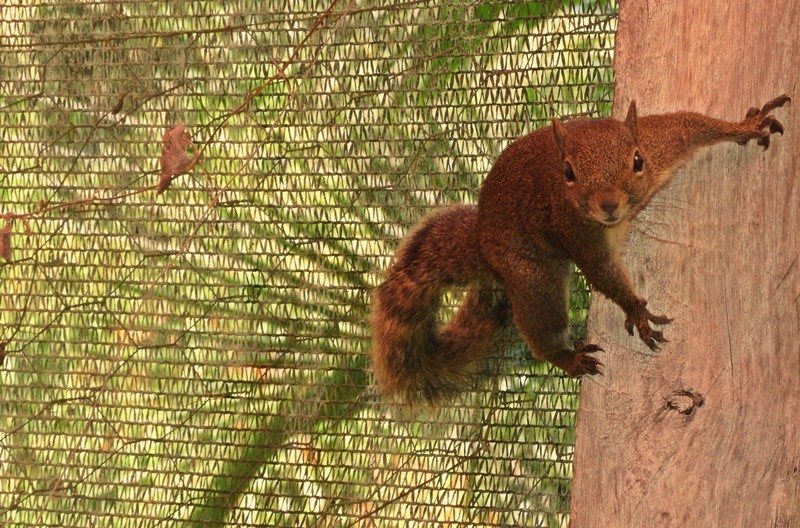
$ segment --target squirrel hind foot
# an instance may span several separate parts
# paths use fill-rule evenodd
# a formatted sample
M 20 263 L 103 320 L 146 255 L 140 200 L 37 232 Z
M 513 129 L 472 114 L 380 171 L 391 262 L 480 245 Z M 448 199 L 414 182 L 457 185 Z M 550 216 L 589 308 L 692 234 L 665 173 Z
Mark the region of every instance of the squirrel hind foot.
M 562 350 L 547 356 L 547 361 L 556 366 L 572 377 L 581 377 L 585 375 L 603 375 L 602 369 L 603 363 L 591 355 L 604 350 L 596 344 L 584 344 L 577 342 L 574 350 L 570 349 Z

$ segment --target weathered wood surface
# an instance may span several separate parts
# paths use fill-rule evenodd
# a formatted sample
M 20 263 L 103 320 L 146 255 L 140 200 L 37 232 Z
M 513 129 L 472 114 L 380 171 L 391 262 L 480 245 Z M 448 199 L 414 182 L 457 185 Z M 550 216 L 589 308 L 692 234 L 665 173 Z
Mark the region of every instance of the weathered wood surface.
M 790 93 L 795 102 L 774 112 L 787 128 L 764 153 L 758 146 L 719 145 L 701 152 L 643 213 L 632 229 L 627 261 L 640 293 L 649 300 L 650 310 L 676 318 L 664 331 L 669 341 L 658 355 L 624 332 L 621 309 L 595 296 L 590 313 L 590 338 L 609 352 L 600 355 L 606 374 L 583 382 L 577 430 L 571 527 L 718 527 L 775 528 L 800 527 L 800 172 L 800 3 L 796 0 L 677 0 L 673 1 L 623 0 L 617 37 L 615 113 L 622 119 L 631 99 L 636 99 L 640 115 L 690 109 L 726 119 L 741 119 L 749 107 L 757 106 L 782 93 Z

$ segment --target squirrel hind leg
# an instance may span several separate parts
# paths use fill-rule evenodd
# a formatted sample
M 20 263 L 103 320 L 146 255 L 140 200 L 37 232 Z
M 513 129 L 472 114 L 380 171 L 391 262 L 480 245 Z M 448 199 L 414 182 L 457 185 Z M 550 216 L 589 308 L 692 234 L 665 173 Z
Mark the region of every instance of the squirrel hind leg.
M 601 350 L 597 345 L 577 343 L 572 347 L 569 337 L 568 296 L 567 286 L 570 273 L 569 264 L 565 261 L 561 263 L 552 262 L 519 261 L 505 277 L 512 299 L 514 322 L 535 357 L 542 359 L 561 369 L 569 375 L 578 377 L 587 374 L 599 374 L 602 364 L 592 354 Z

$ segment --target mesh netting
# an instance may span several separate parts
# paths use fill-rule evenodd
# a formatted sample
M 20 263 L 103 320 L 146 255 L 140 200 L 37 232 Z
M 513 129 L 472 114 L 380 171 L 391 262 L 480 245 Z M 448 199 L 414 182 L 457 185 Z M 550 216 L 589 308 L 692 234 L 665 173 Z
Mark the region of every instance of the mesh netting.
M 610 111 L 616 2 L 572 0 L 555 2 L 400 2 L 273 0 L 166 2 L 55 2 L 0 6 L 0 171 L 2 199 L 0 286 L 0 522 L 15 526 L 99 527 L 202 526 L 358 527 L 445 526 L 567 526 L 577 383 L 531 360 L 511 329 L 483 385 L 446 408 L 402 416 L 377 400 L 368 375 L 369 297 L 405 231 L 435 205 L 475 201 L 478 187 L 495 157 L 510 140 L 546 123 L 552 116 L 605 115 Z M 571 314 L 579 327 L 588 294 L 578 283 Z

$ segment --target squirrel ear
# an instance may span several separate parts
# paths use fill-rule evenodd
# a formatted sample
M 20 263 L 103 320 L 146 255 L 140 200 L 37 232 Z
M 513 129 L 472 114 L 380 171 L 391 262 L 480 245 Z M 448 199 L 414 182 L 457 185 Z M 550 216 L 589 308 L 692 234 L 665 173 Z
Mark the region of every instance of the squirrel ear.
M 637 132 L 636 127 L 637 115 L 636 104 L 635 100 L 631 100 L 625 121 L 626 126 L 629 128 L 632 134 L 635 139 L 637 138 Z
M 552 121 L 553 136 L 557 147 L 562 157 L 565 157 L 565 150 L 564 145 L 566 132 L 564 127 L 562 123 L 557 119 L 553 118 Z

